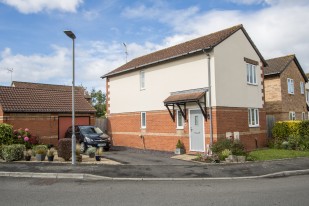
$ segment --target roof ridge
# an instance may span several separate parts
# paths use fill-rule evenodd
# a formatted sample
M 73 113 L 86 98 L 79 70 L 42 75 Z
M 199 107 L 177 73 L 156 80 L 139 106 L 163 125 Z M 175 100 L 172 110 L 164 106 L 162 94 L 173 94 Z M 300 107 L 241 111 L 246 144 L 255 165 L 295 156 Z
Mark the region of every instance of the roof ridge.
M 267 61 L 281 58 L 290 57 L 294 57 L 297 55 L 293 54 L 288 54 L 288 55 L 277 57 L 265 60 Z
M 245 34 L 248 39 L 252 44 L 251 39 L 249 39 L 244 28 L 242 24 L 240 24 L 227 28 L 198 37 L 163 49 L 141 56 L 135 58 L 113 70 L 102 76 L 101 78 L 105 78 L 105 77 L 118 74 L 124 72 L 133 70 L 139 68 L 169 60 L 195 53 L 200 52 L 205 49 L 211 49 L 216 46 L 229 37 L 241 29 Z
M 131 60 L 132 61 L 136 59 L 137 59 L 150 55 L 155 54 L 155 53 L 170 49 L 174 47 L 175 47 L 185 44 L 189 43 L 193 41 L 197 41 L 196 40 L 205 38 L 207 36 L 214 35 L 214 34 L 222 32 L 226 30 L 230 30 L 230 29 L 239 27 L 239 29 L 243 27 L 243 25 L 241 24 L 240 24 L 224 29 L 214 32 L 201 36 L 193 38 L 189 40 L 179 43 L 176 44 L 165 48 L 163 49 L 158 50 L 144 55 L 137 57 Z

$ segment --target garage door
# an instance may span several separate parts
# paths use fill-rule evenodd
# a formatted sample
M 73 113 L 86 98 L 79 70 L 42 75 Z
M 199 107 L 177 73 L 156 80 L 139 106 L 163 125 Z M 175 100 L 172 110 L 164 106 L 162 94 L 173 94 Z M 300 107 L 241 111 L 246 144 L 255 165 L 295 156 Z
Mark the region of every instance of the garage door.
M 65 137 L 65 133 L 68 127 L 72 125 L 72 118 L 70 117 L 59 117 L 58 124 L 58 135 L 59 139 L 61 139 Z M 90 117 L 88 116 L 86 117 L 75 117 L 75 125 L 89 125 L 90 123 Z

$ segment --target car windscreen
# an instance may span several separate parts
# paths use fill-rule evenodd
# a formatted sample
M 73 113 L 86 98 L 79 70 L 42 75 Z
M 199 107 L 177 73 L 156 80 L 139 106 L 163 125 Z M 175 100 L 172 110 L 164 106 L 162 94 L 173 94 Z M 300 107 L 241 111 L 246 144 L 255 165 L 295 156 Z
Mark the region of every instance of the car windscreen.
M 84 134 L 101 134 L 103 133 L 99 128 L 95 127 L 81 127 L 81 132 Z

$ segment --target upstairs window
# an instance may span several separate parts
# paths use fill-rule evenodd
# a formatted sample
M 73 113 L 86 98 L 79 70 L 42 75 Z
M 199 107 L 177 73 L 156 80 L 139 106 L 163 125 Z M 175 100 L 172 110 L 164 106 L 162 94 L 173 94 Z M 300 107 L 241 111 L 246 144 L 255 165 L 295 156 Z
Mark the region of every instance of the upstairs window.
M 178 109 L 177 111 L 177 129 L 184 129 L 184 119 L 180 111 Z
M 304 82 L 300 82 L 300 90 L 301 94 L 304 94 Z
M 142 69 L 142 71 L 140 71 L 140 90 L 144 90 L 145 88 L 145 73 Z
M 248 108 L 248 113 L 249 127 L 258 127 L 259 125 L 259 110 L 254 108 L 250 108 L 249 110 Z
M 290 94 L 294 94 L 294 80 L 289 78 L 287 78 L 288 89 L 288 93 Z
M 247 82 L 248 84 L 252 84 L 256 85 L 257 84 L 256 71 L 256 65 L 251 64 L 247 63 L 246 65 L 247 69 Z
M 309 102 L 309 90 L 306 90 L 306 100 L 308 104 Z

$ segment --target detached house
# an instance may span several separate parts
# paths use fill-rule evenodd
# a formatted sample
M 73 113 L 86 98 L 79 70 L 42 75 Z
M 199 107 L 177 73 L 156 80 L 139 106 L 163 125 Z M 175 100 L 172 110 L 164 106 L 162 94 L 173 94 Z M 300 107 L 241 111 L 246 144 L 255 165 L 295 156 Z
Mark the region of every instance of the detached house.
M 187 152 L 205 152 L 210 143 L 220 138 L 232 138 L 239 139 L 245 144 L 247 151 L 266 145 L 266 130 L 264 100 L 264 80 L 263 67 L 267 64 L 242 25 L 232 27 L 204 36 L 143 56 L 136 58 L 103 76 L 106 81 L 108 132 L 112 137 L 114 145 L 156 150 L 174 151 L 178 138 L 183 141 Z
M 63 138 L 68 127 L 72 124 L 72 120 L 71 116 L 72 112 L 72 101 L 71 96 L 72 94 L 70 86 L 43 84 L 20 82 L 13 82 L 11 87 L 0 86 L 0 123 L 12 124 L 14 129 L 23 128 L 29 128 L 32 134 L 40 139 L 40 141 L 44 143 L 57 145 L 59 139 Z M 77 87 L 75 91 L 75 110 L 76 116 L 75 120 L 76 124 L 89 125 L 94 125 L 95 110 L 87 100 L 88 97 L 85 98 L 84 92 L 81 88 Z
M 290 55 L 266 60 L 268 65 L 265 69 L 265 101 L 267 116 L 268 119 L 273 119 L 273 121 L 296 120 L 303 120 L 308 119 L 306 98 L 305 91 L 305 84 L 308 80 L 304 72 L 295 55 Z

